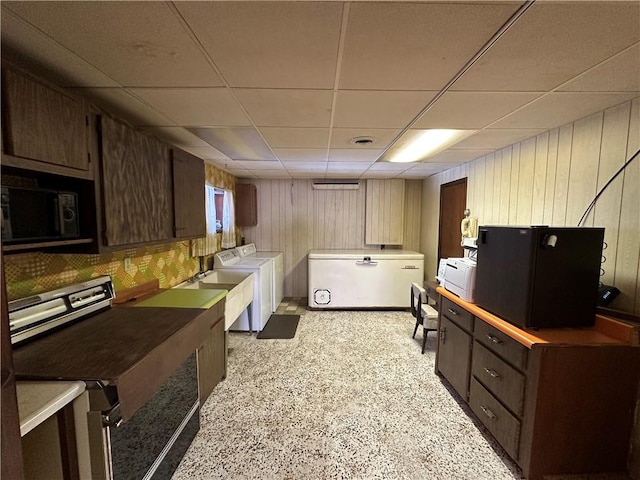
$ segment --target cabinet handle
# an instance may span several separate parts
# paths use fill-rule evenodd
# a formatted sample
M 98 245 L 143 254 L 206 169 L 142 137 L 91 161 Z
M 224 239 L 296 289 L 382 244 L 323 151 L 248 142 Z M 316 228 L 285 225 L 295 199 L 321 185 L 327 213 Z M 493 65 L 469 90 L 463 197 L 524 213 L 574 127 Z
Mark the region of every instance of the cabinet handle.
M 457 317 L 458 313 L 458 312 L 450 308 L 449 307 L 448 312 L 451 313 L 452 315 L 456 315 Z
M 497 378 L 495 379 L 501 378 L 501 375 L 494 370 L 486 367 L 485 366 L 484 370 L 487 374 L 493 378 Z
M 496 337 L 492 335 L 488 334 L 486 335 L 489 340 L 495 344 L 503 344 L 503 341 L 497 337 Z
M 481 410 L 492 420 L 496 420 L 497 418 L 497 416 L 487 407 L 483 405 L 480 405 Z
M 446 327 L 444 326 L 442 326 L 440 332 L 440 339 L 442 344 L 446 343 L 445 342 L 446 334 Z

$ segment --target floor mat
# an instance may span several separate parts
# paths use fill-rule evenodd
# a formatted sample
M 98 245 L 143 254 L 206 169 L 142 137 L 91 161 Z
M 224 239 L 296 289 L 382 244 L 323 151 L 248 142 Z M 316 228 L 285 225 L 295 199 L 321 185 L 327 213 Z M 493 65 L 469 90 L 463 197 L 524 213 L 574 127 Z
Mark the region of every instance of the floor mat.
M 262 331 L 257 336 L 258 339 L 289 339 L 294 338 L 300 317 L 300 315 L 272 314 Z

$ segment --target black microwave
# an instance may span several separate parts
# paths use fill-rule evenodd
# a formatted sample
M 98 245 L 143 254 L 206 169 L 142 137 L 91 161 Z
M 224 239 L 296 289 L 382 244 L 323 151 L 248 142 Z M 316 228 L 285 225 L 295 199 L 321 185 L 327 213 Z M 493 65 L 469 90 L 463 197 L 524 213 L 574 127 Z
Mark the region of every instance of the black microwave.
M 16 243 L 70 239 L 79 238 L 78 205 L 77 193 L 43 188 L 37 188 L 2 186 L 0 191 L 1 223 L 1 236 L 3 243 Z

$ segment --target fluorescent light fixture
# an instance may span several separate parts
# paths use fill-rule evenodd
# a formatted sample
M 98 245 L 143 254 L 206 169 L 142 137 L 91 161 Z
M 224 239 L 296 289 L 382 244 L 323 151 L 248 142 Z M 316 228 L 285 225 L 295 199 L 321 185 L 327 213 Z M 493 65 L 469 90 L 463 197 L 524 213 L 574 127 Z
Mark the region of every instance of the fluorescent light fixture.
M 382 160 L 397 163 L 406 163 L 420 161 L 432 156 L 446 149 L 465 138 L 477 132 L 477 130 L 430 129 L 428 130 L 409 130 L 394 144 L 384 156 Z

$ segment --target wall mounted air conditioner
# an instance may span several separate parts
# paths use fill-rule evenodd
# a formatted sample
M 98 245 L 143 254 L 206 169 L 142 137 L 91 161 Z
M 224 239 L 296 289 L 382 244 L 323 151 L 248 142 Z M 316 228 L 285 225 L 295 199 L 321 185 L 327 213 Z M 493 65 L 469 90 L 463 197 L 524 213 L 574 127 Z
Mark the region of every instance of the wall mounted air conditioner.
M 359 189 L 360 183 L 356 180 L 352 181 L 314 181 L 312 184 L 312 188 L 315 190 L 355 190 Z

